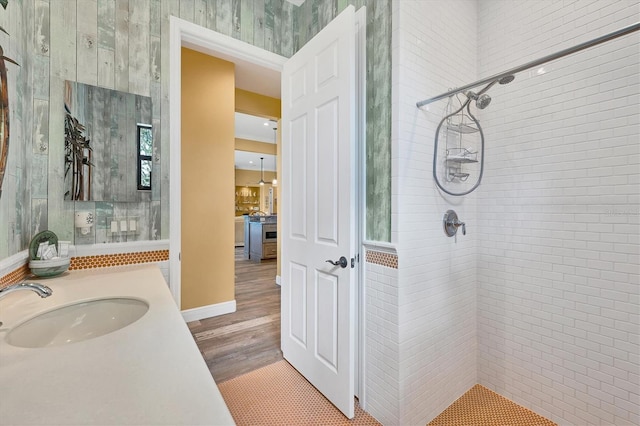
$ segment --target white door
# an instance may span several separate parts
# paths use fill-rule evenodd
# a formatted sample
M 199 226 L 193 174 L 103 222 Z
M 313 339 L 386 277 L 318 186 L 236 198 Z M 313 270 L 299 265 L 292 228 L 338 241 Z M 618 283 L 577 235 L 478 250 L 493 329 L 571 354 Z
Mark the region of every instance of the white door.
M 284 357 L 309 381 L 349 418 L 354 417 L 354 383 L 356 276 L 352 261 L 356 256 L 356 171 L 354 166 L 356 158 L 356 35 L 353 6 L 349 6 L 285 64 L 282 75 L 282 191 L 281 195 L 282 279 L 282 349 Z M 336 262 L 343 257 L 346 265 L 331 265 L 327 260 Z

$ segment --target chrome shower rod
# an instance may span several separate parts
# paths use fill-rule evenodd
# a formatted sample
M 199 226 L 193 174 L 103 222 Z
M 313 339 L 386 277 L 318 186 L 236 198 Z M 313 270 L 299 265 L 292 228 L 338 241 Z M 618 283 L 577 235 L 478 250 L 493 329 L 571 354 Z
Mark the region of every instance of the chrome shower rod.
M 526 63 L 508 70 L 449 91 L 445 93 L 416 103 L 416 107 L 420 108 L 428 104 L 454 95 L 475 87 L 496 81 L 504 77 L 509 76 L 554 60 L 580 51 L 631 33 L 640 30 L 640 22 L 624 27 L 615 31 L 557 52 Z

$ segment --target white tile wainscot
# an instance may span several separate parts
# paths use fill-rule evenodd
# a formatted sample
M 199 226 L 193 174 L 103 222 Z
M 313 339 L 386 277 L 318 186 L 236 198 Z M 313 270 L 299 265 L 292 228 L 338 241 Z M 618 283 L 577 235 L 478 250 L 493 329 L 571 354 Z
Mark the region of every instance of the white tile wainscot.
M 365 314 L 365 332 L 364 357 L 366 376 L 365 383 L 366 405 L 365 409 L 379 421 L 383 424 L 398 424 L 400 415 L 399 390 L 399 367 L 397 361 L 400 355 L 399 340 L 399 308 L 397 303 L 398 283 L 397 254 L 394 245 L 376 242 L 365 242 Z M 396 257 L 395 268 L 391 267 L 392 262 L 384 262 Z

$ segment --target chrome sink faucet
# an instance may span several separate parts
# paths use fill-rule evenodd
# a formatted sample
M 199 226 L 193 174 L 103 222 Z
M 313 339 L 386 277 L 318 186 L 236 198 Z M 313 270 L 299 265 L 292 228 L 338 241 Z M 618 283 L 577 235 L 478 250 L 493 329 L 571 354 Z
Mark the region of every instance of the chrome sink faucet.
M 12 292 L 23 290 L 30 290 L 36 292 L 41 298 L 45 298 L 52 295 L 53 292 L 51 288 L 45 285 L 37 283 L 31 282 L 23 282 L 8 286 L 0 290 L 0 298 L 1 298 Z
M 16 291 L 29 290 L 33 291 L 38 294 L 41 298 L 45 298 L 51 296 L 53 292 L 51 288 L 45 285 L 37 283 L 31 282 L 24 282 L 10 285 L 0 290 L 0 299 L 9 294 Z M 2 322 L 0 320 L 0 326 L 2 326 Z

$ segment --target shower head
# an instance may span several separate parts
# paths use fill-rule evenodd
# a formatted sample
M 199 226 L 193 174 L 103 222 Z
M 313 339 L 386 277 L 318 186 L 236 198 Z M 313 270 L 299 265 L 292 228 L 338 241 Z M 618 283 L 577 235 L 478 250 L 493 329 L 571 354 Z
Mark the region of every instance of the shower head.
M 475 100 L 476 107 L 479 109 L 483 109 L 487 107 L 490 103 L 491 101 L 491 97 L 487 94 L 477 94 L 474 92 L 470 91 L 466 93 L 466 95 L 470 100 Z
M 515 79 L 515 76 L 513 75 L 507 75 L 498 80 L 498 83 L 502 85 L 507 84 L 511 82 Z
M 484 95 L 480 95 L 476 101 L 476 107 L 480 109 L 483 109 L 487 107 L 490 103 L 492 99 L 491 98 L 488 94 L 482 94 Z
M 483 109 L 487 107 L 491 102 L 491 98 L 486 92 L 493 86 L 497 83 L 501 85 L 507 84 L 511 82 L 515 79 L 515 75 L 507 75 L 503 77 L 495 80 L 490 83 L 480 91 L 476 93 L 472 91 L 467 92 L 466 95 L 470 100 L 476 100 L 476 107 L 479 109 Z
M 477 99 L 482 98 L 483 94 L 485 93 L 498 82 L 501 86 L 507 84 L 511 82 L 515 79 L 515 75 L 507 75 L 499 79 L 494 80 L 486 86 L 476 94 L 476 98 L 472 99 Z M 490 97 L 489 99 L 484 101 L 483 103 L 484 107 L 479 106 L 477 107 L 481 109 L 489 105 Z M 472 91 L 468 93 L 473 93 Z

